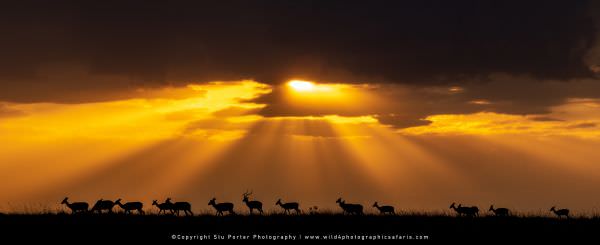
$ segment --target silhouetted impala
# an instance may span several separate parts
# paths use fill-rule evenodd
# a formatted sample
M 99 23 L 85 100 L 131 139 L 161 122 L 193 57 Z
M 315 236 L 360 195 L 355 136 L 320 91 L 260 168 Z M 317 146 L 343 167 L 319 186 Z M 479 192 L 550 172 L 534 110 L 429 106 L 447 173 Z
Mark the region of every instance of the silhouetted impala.
M 360 215 L 364 214 L 363 211 L 363 206 L 360 204 L 347 204 L 340 198 L 338 198 L 337 201 L 336 201 L 343 210 L 343 214 L 347 214 L 345 213 L 352 214 Z
M 184 211 L 186 215 L 192 215 L 193 217 L 193 214 L 191 210 L 191 204 L 188 202 L 177 202 L 173 203 L 171 202 L 171 198 L 167 198 L 164 203 L 168 203 L 172 205 L 171 208 L 172 213 L 175 213 L 178 217 L 180 213 L 180 211 Z
M 496 216 L 509 216 L 509 209 L 505 208 L 494 208 L 494 207 L 492 204 L 489 209 L 489 211 L 493 211 Z
M 166 213 L 167 210 L 170 210 L 172 213 L 172 203 L 166 203 L 168 202 L 162 203 L 157 203 L 157 200 L 153 200 L 152 205 L 157 206 L 158 210 L 159 208 L 159 213 L 157 214 L 161 214 L 161 212 Z
M 77 212 L 87 212 L 89 207 L 89 204 L 86 202 L 79 202 L 69 203 L 68 201 L 68 197 L 65 197 L 61 204 L 65 204 L 67 207 L 71 209 L 73 214 Z
M 97 201 L 90 211 L 92 213 L 96 211 L 99 213 L 102 213 L 104 209 L 108 211 L 108 213 L 112 213 L 112 210 L 115 205 L 117 205 L 113 202 L 114 201 L 101 199 Z
M 300 204 L 296 202 L 282 203 L 280 198 L 275 204 L 280 206 L 280 207 L 284 209 L 284 213 L 290 213 L 290 210 L 295 210 L 296 212 L 296 214 L 300 214 L 299 205 Z
M 550 211 L 555 213 L 560 219 L 562 217 L 560 216 L 565 216 L 568 220 L 569 216 L 569 209 L 561 209 L 557 210 L 554 205 L 550 210 Z
M 231 214 L 235 214 L 233 210 L 235 204 L 226 202 L 224 203 L 216 203 L 216 198 L 212 198 L 209 202 L 208 205 L 212 205 L 216 210 L 216 214 L 217 216 L 221 215 L 222 216 L 224 211 L 225 211 L 229 212 L 230 216 Z
M 450 207 L 452 209 L 457 212 L 458 215 L 460 216 L 465 215 L 463 216 L 473 217 L 478 216 L 479 211 L 478 207 L 474 206 L 470 207 L 462 207 L 460 203 L 458 207 L 455 206 L 455 203 L 452 203 Z
M 119 205 L 124 211 L 125 214 L 131 213 L 133 211 L 137 210 L 139 214 L 144 214 L 143 207 L 143 203 L 141 202 L 128 202 L 124 204 L 121 203 L 121 199 L 119 199 L 115 201 L 115 204 Z
M 254 200 L 255 201 L 249 201 L 248 196 L 249 196 L 253 193 L 252 192 L 248 193 L 247 190 L 243 195 L 243 199 L 242 201 L 246 204 L 250 211 L 250 215 L 252 215 L 254 209 L 257 209 L 260 213 L 261 214 L 263 213 L 262 206 L 263 205 L 262 202 Z
M 373 207 L 377 208 L 380 212 L 380 214 L 387 214 L 385 213 L 391 214 L 395 214 L 395 211 L 393 206 L 379 206 L 377 201 L 373 205 Z

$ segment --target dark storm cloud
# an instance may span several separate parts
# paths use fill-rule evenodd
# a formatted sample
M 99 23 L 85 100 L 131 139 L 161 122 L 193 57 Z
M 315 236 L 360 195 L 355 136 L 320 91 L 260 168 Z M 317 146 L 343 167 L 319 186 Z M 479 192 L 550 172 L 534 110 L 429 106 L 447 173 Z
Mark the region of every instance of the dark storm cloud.
M 310 1 L 205 1 L 163 3 L 111 1 L 89 2 L 40 1 L 5 4 L 0 11 L 0 50 L 2 54 L 0 61 L 0 100 L 33 102 L 38 101 L 83 102 L 124 97 L 122 91 L 136 88 L 183 84 L 192 81 L 252 79 L 273 84 L 295 77 L 321 81 L 401 83 L 418 86 L 485 78 L 491 73 L 501 72 L 513 75 L 527 75 L 537 79 L 551 79 L 564 80 L 591 76 L 589 51 L 595 42 L 594 13 L 585 1 Z
M 366 93 L 371 93 L 385 103 L 369 104 L 369 101 L 362 101 L 358 98 L 334 106 L 328 105 L 307 108 L 302 105 L 290 105 L 284 95 L 285 89 L 275 88 L 273 93 L 262 96 L 252 102 L 267 104 L 259 113 L 267 117 L 276 116 L 318 116 L 335 114 L 342 116 L 353 116 L 372 115 L 381 123 L 399 128 L 426 125 L 431 122 L 425 119 L 430 115 L 445 114 L 463 114 L 481 112 L 491 112 L 520 115 L 533 115 L 530 120 L 541 121 L 558 121 L 563 119 L 552 118 L 544 115 L 551 112 L 552 107 L 566 103 L 569 98 L 600 98 L 600 81 L 596 79 L 584 79 L 568 81 L 550 80 L 541 80 L 528 76 L 513 76 L 505 74 L 492 74 L 486 78 L 484 82 L 476 80 L 466 80 L 461 83 L 449 85 L 428 86 L 409 84 L 382 84 L 365 89 L 358 89 Z M 482 100 L 486 103 L 475 103 Z M 370 106 L 363 106 L 366 102 Z

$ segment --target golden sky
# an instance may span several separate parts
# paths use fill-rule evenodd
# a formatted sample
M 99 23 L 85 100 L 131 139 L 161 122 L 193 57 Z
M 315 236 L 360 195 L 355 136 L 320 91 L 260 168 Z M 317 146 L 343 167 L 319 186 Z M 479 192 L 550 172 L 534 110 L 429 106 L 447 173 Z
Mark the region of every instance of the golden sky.
M 101 198 L 144 202 L 149 209 L 152 199 L 188 200 L 196 211 L 210 210 L 207 200 L 230 201 L 242 212 L 242 192 L 249 190 L 271 210 L 277 199 L 300 202 L 302 208 L 315 205 L 335 210 L 338 197 L 370 207 L 374 201 L 403 210 L 447 211 L 452 202 L 479 206 L 483 210 L 491 204 L 516 210 L 547 213 L 552 206 L 590 213 L 600 210 L 600 49 L 600 4 L 596 1 L 547 1 L 543 4 L 521 1 L 496 1 L 492 4 L 469 1 L 362 1 L 332 0 L 328 1 L 250 1 L 130 2 L 80 2 L 40 1 L 34 4 L 2 4 L 0 21 L 0 47 L 0 211 L 65 210 L 59 203 L 67 195 L 71 201 L 93 202 Z
M 412 116 L 418 106 L 411 99 L 414 94 L 404 86 L 382 87 L 372 84 L 317 83 L 299 80 L 287 84 L 271 85 L 249 80 L 191 84 L 186 86 L 139 89 L 131 92 L 130 98 L 88 103 L 29 103 L 3 102 L 0 106 L 0 134 L 4 143 L 0 150 L 0 197 L 2 210 L 56 209 L 63 197 L 91 202 L 101 199 L 141 200 L 149 206 L 152 199 L 190 200 L 195 210 L 209 210 L 206 204 L 210 198 L 234 202 L 241 211 L 241 194 L 248 189 L 270 209 L 278 198 L 300 202 L 305 208 L 314 205 L 334 209 L 337 197 L 370 206 L 375 200 L 401 209 L 444 211 L 451 202 L 485 206 L 492 204 L 532 212 L 546 209 L 553 205 L 570 207 L 575 210 L 596 210 L 600 201 L 600 150 L 600 100 L 587 98 L 570 98 L 541 114 L 500 113 L 486 110 L 428 115 L 419 119 L 422 123 L 404 127 L 384 121 L 380 113 L 393 105 L 395 116 L 402 118 L 404 111 Z M 426 92 L 451 98 L 464 92 L 465 88 L 454 86 L 432 86 Z M 463 101 L 465 107 L 494 105 L 501 102 L 483 99 Z M 267 103 L 261 99 L 266 97 L 275 102 Z

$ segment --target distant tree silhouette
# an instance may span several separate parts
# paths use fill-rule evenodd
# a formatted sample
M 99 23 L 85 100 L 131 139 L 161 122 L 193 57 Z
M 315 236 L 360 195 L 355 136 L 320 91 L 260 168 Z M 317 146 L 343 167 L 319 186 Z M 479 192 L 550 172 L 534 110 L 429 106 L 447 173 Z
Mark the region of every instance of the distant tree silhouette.
M 363 215 L 363 206 L 360 204 L 346 204 L 344 200 L 341 199 L 343 198 L 338 198 L 336 201 L 342 209 L 343 211 L 342 215 L 343 214 L 348 214 Z
M 112 208 L 116 205 L 113 201 L 109 200 L 105 200 L 101 199 L 97 201 L 90 211 L 90 212 L 94 213 L 93 212 L 103 213 L 104 210 L 107 210 L 108 213 L 112 213 L 113 212 Z
M 555 206 L 554 206 L 549 210 L 558 216 L 560 219 L 563 216 L 565 216 L 568 220 L 569 216 L 569 209 L 561 209 L 557 210 Z
M 128 214 L 132 212 L 133 211 L 138 211 L 139 214 L 144 214 L 143 207 L 143 203 L 141 202 L 128 202 L 124 204 L 121 203 L 121 199 L 119 199 L 115 201 L 115 205 L 116 204 L 124 210 L 125 214 Z
M 188 215 L 192 215 L 193 217 L 193 214 L 191 210 L 191 204 L 188 202 L 177 202 L 173 203 L 171 202 L 171 198 L 167 198 L 165 201 L 165 203 L 167 203 L 171 204 L 171 211 L 179 217 L 180 211 L 184 211 L 186 216 Z
M 395 211 L 393 206 L 379 206 L 377 201 L 373 205 L 373 207 L 377 208 L 380 212 L 380 214 L 395 214 Z
M 86 202 L 79 202 L 69 203 L 68 201 L 68 197 L 65 197 L 61 203 L 61 204 L 65 204 L 67 207 L 71 209 L 73 215 L 74 214 L 77 212 L 87 212 L 89 207 L 89 204 Z
M 242 201 L 246 204 L 250 211 L 250 215 L 254 214 L 253 213 L 253 210 L 256 209 L 261 213 L 259 214 L 263 214 L 263 211 L 262 206 L 263 206 L 262 202 L 254 200 L 252 201 L 250 201 L 248 197 L 253 193 L 251 192 L 246 191 L 243 195 L 243 197 Z
M 288 213 L 288 215 L 291 211 L 289 210 L 295 210 L 296 212 L 296 214 L 300 214 L 299 203 L 297 202 L 282 203 L 280 198 L 278 200 L 275 204 L 280 206 L 280 207 L 284 209 L 284 213 Z
M 216 215 L 219 216 L 219 215 L 222 216 L 224 211 L 229 212 L 230 215 L 235 214 L 233 209 L 235 204 L 226 202 L 222 203 L 216 203 L 216 198 L 213 197 L 209 202 L 208 205 L 209 205 L 213 206 L 216 210 Z
M 494 207 L 492 204 L 489 209 L 489 211 L 493 211 L 496 216 L 509 216 L 509 209 L 505 208 L 494 208 Z

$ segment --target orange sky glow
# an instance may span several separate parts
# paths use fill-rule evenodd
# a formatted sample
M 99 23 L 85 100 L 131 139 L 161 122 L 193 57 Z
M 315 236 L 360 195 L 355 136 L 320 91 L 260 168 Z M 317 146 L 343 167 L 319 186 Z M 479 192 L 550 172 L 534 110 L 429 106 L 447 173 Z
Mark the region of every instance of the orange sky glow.
M 205 204 L 211 197 L 240 204 L 243 191 L 252 189 L 256 198 L 270 205 L 279 198 L 299 201 L 306 207 L 314 205 L 334 209 L 337 197 L 366 204 L 376 201 L 393 204 L 400 209 L 446 211 L 448 204 L 454 201 L 485 206 L 492 203 L 535 213 L 550 206 L 568 206 L 576 210 L 597 210 L 600 202 L 600 150 L 600 99 L 572 98 L 553 108 L 545 116 L 553 120 L 541 120 L 539 115 L 505 114 L 485 111 L 463 114 L 436 114 L 421 118 L 430 124 L 399 128 L 380 123 L 375 114 L 354 113 L 302 116 L 260 116 L 257 111 L 267 106 L 252 100 L 275 90 L 284 90 L 282 103 L 295 110 L 341 108 L 346 112 L 360 111 L 386 103 L 386 98 L 363 84 L 322 84 L 306 81 L 291 84 L 273 85 L 247 80 L 234 82 L 191 83 L 187 86 L 136 90 L 132 99 L 90 103 L 1 103 L 2 108 L 19 112 L 0 118 L 0 133 L 4 142 L 0 150 L 0 200 L 10 200 L 0 204 L 0 210 L 19 211 L 42 209 L 57 210 L 62 197 L 91 202 L 99 198 L 149 201 L 157 199 L 191 200 L 194 210 L 210 210 Z M 463 88 L 448 86 L 449 93 L 461 93 Z M 468 103 L 483 104 L 492 102 L 482 99 Z

